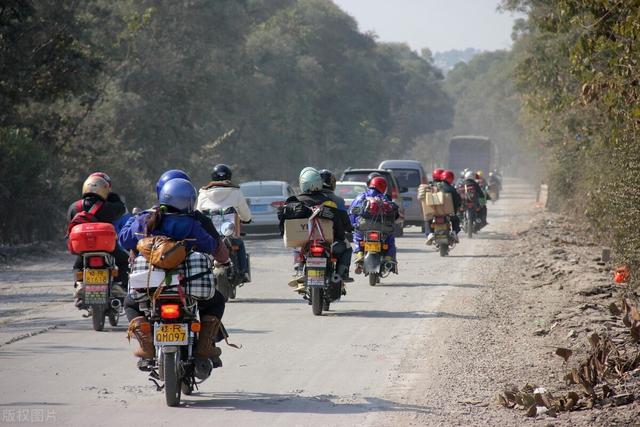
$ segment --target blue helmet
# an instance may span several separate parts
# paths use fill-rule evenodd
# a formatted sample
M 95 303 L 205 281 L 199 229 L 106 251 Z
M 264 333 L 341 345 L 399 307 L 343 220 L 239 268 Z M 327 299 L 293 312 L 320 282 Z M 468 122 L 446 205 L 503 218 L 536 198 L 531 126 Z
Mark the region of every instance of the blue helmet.
M 163 173 L 157 182 L 156 189 L 157 197 L 160 198 L 160 193 L 165 183 L 176 178 L 181 178 L 191 182 L 191 179 L 187 173 L 183 171 L 178 169 L 170 170 Z
M 183 212 L 193 212 L 196 201 L 196 190 L 189 180 L 181 178 L 174 178 L 164 184 L 164 185 L 160 191 L 159 200 L 160 204 L 172 207 Z

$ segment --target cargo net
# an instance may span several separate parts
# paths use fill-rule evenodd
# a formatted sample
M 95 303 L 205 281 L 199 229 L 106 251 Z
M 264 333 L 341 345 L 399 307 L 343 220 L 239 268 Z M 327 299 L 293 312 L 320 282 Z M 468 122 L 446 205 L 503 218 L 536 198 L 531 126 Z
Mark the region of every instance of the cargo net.
M 396 214 L 395 206 L 390 202 L 380 197 L 367 197 L 364 202 L 360 210 L 357 227 L 359 231 L 365 232 L 368 231 L 377 231 L 389 233 L 393 231 Z

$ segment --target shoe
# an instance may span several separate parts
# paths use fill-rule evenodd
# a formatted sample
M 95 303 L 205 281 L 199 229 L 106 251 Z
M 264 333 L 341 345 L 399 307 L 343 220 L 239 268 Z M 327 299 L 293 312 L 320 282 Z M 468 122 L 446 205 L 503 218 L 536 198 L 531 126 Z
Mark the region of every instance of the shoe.
M 216 346 L 214 340 L 220 330 L 221 324 L 220 320 L 217 317 L 209 315 L 203 315 L 200 320 L 201 326 L 201 330 L 198 337 L 194 351 L 194 357 L 197 359 L 207 359 L 211 360 L 213 367 L 222 366 L 222 362 L 220 356 L 222 352 L 220 348 Z
M 84 298 L 84 294 L 85 286 L 83 282 L 75 282 L 74 287 L 74 298 L 77 299 L 82 299 Z
M 140 358 L 137 363 L 137 366 L 139 370 L 145 372 L 150 372 L 154 370 L 155 364 L 153 359 L 148 359 Z
M 343 276 L 342 279 L 343 283 L 353 283 L 355 280 L 351 277 L 347 275 L 348 276 Z
M 299 283 L 298 283 L 297 287 L 294 290 L 294 292 L 302 293 L 306 292 L 306 287 L 303 282 Z
M 153 359 L 155 356 L 155 348 L 151 333 L 151 325 L 147 319 L 143 316 L 138 316 L 132 320 L 129 324 L 127 338 L 130 339 L 131 335 L 135 336 L 140 346 L 134 350 L 134 356 L 144 359 Z
M 424 244 L 429 245 L 431 245 L 432 244 L 435 237 L 435 234 L 433 233 L 429 233 L 427 237 L 426 243 Z
M 299 275 L 301 276 L 295 276 L 288 282 L 288 286 L 293 287 L 297 287 L 302 283 L 304 283 L 304 275 Z
M 354 273 L 357 274 L 361 274 L 363 270 L 364 254 L 364 252 L 360 251 L 356 252 L 354 261 L 355 265 Z
M 123 286 L 119 283 L 113 283 L 111 288 L 112 296 L 116 298 L 124 298 L 127 296 L 127 292 L 124 290 Z
M 247 283 L 251 282 L 251 277 L 249 273 L 247 272 L 246 271 L 243 275 L 242 281 L 243 283 Z

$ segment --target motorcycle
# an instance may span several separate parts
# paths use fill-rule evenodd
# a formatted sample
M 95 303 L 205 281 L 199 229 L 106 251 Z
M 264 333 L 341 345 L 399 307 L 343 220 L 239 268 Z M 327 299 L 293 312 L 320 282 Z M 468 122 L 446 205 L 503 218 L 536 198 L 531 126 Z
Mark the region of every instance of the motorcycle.
M 481 223 L 478 212 L 479 212 L 478 199 L 479 196 L 472 185 L 462 183 L 457 190 L 461 197 L 462 201 L 461 209 L 459 215 L 461 222 L 462 228 L 465 232 L 468 238 L 472 238 L 474 233 L 477 233 L 481 227 Z
M 388 236 L 384 231 L 366 231 L 363 236 L 362 244 L 364 253 L 363 266 L 363 274 L 368 277 L 370 287 L 380 283 L 381 278 L 387 277 L 391 272 L 395 272 L 396 266 L 394 262 L 388 261 L 383 262 L 383 258 L 385 251 L 389 248 L 385 242 Z
M 434 238 L 432 243 L 439 251 L 441 257 L 447 256 L 456 243 L 452 231 L 451 220 L 449 216 L 435 216 L 432 221 L 432 229 L 434 233 Z
M 239 221 L 235 208 L 234 207 L 212 211 L 208 210 L 204 213 L 209 216 L 218 231 L 223 237 L 223 242 L 227 247 L 231 264 L 227 266 L 216 264 L 214 271 L 214 275 L 216 279 L 216 287 L 219 292 L 223 294 L 226 300 L 232 299 L 236 299 L 237 288 L 251 281 L 250 270 L 250 255 L 246 254 L 247 275 L 239 269 L 239 247 L 238 240 L 240 240 Z

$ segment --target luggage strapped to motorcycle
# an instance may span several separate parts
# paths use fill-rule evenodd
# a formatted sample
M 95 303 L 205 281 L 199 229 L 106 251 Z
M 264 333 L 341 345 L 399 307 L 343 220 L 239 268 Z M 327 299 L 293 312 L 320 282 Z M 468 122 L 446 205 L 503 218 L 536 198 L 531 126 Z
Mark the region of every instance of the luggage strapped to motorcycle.
M 318 231 L 323 242 L 326 241 L 320 222 L 319 215 L 323 208 L 317 208 L 312 210 L 313 212 L 308 222 L 308 234 L 309 238 L 307 243 L 311 241 L 311 237 L 313 236 L 314 230 Z M 316 240 L 318 239 L 313 239 Z

